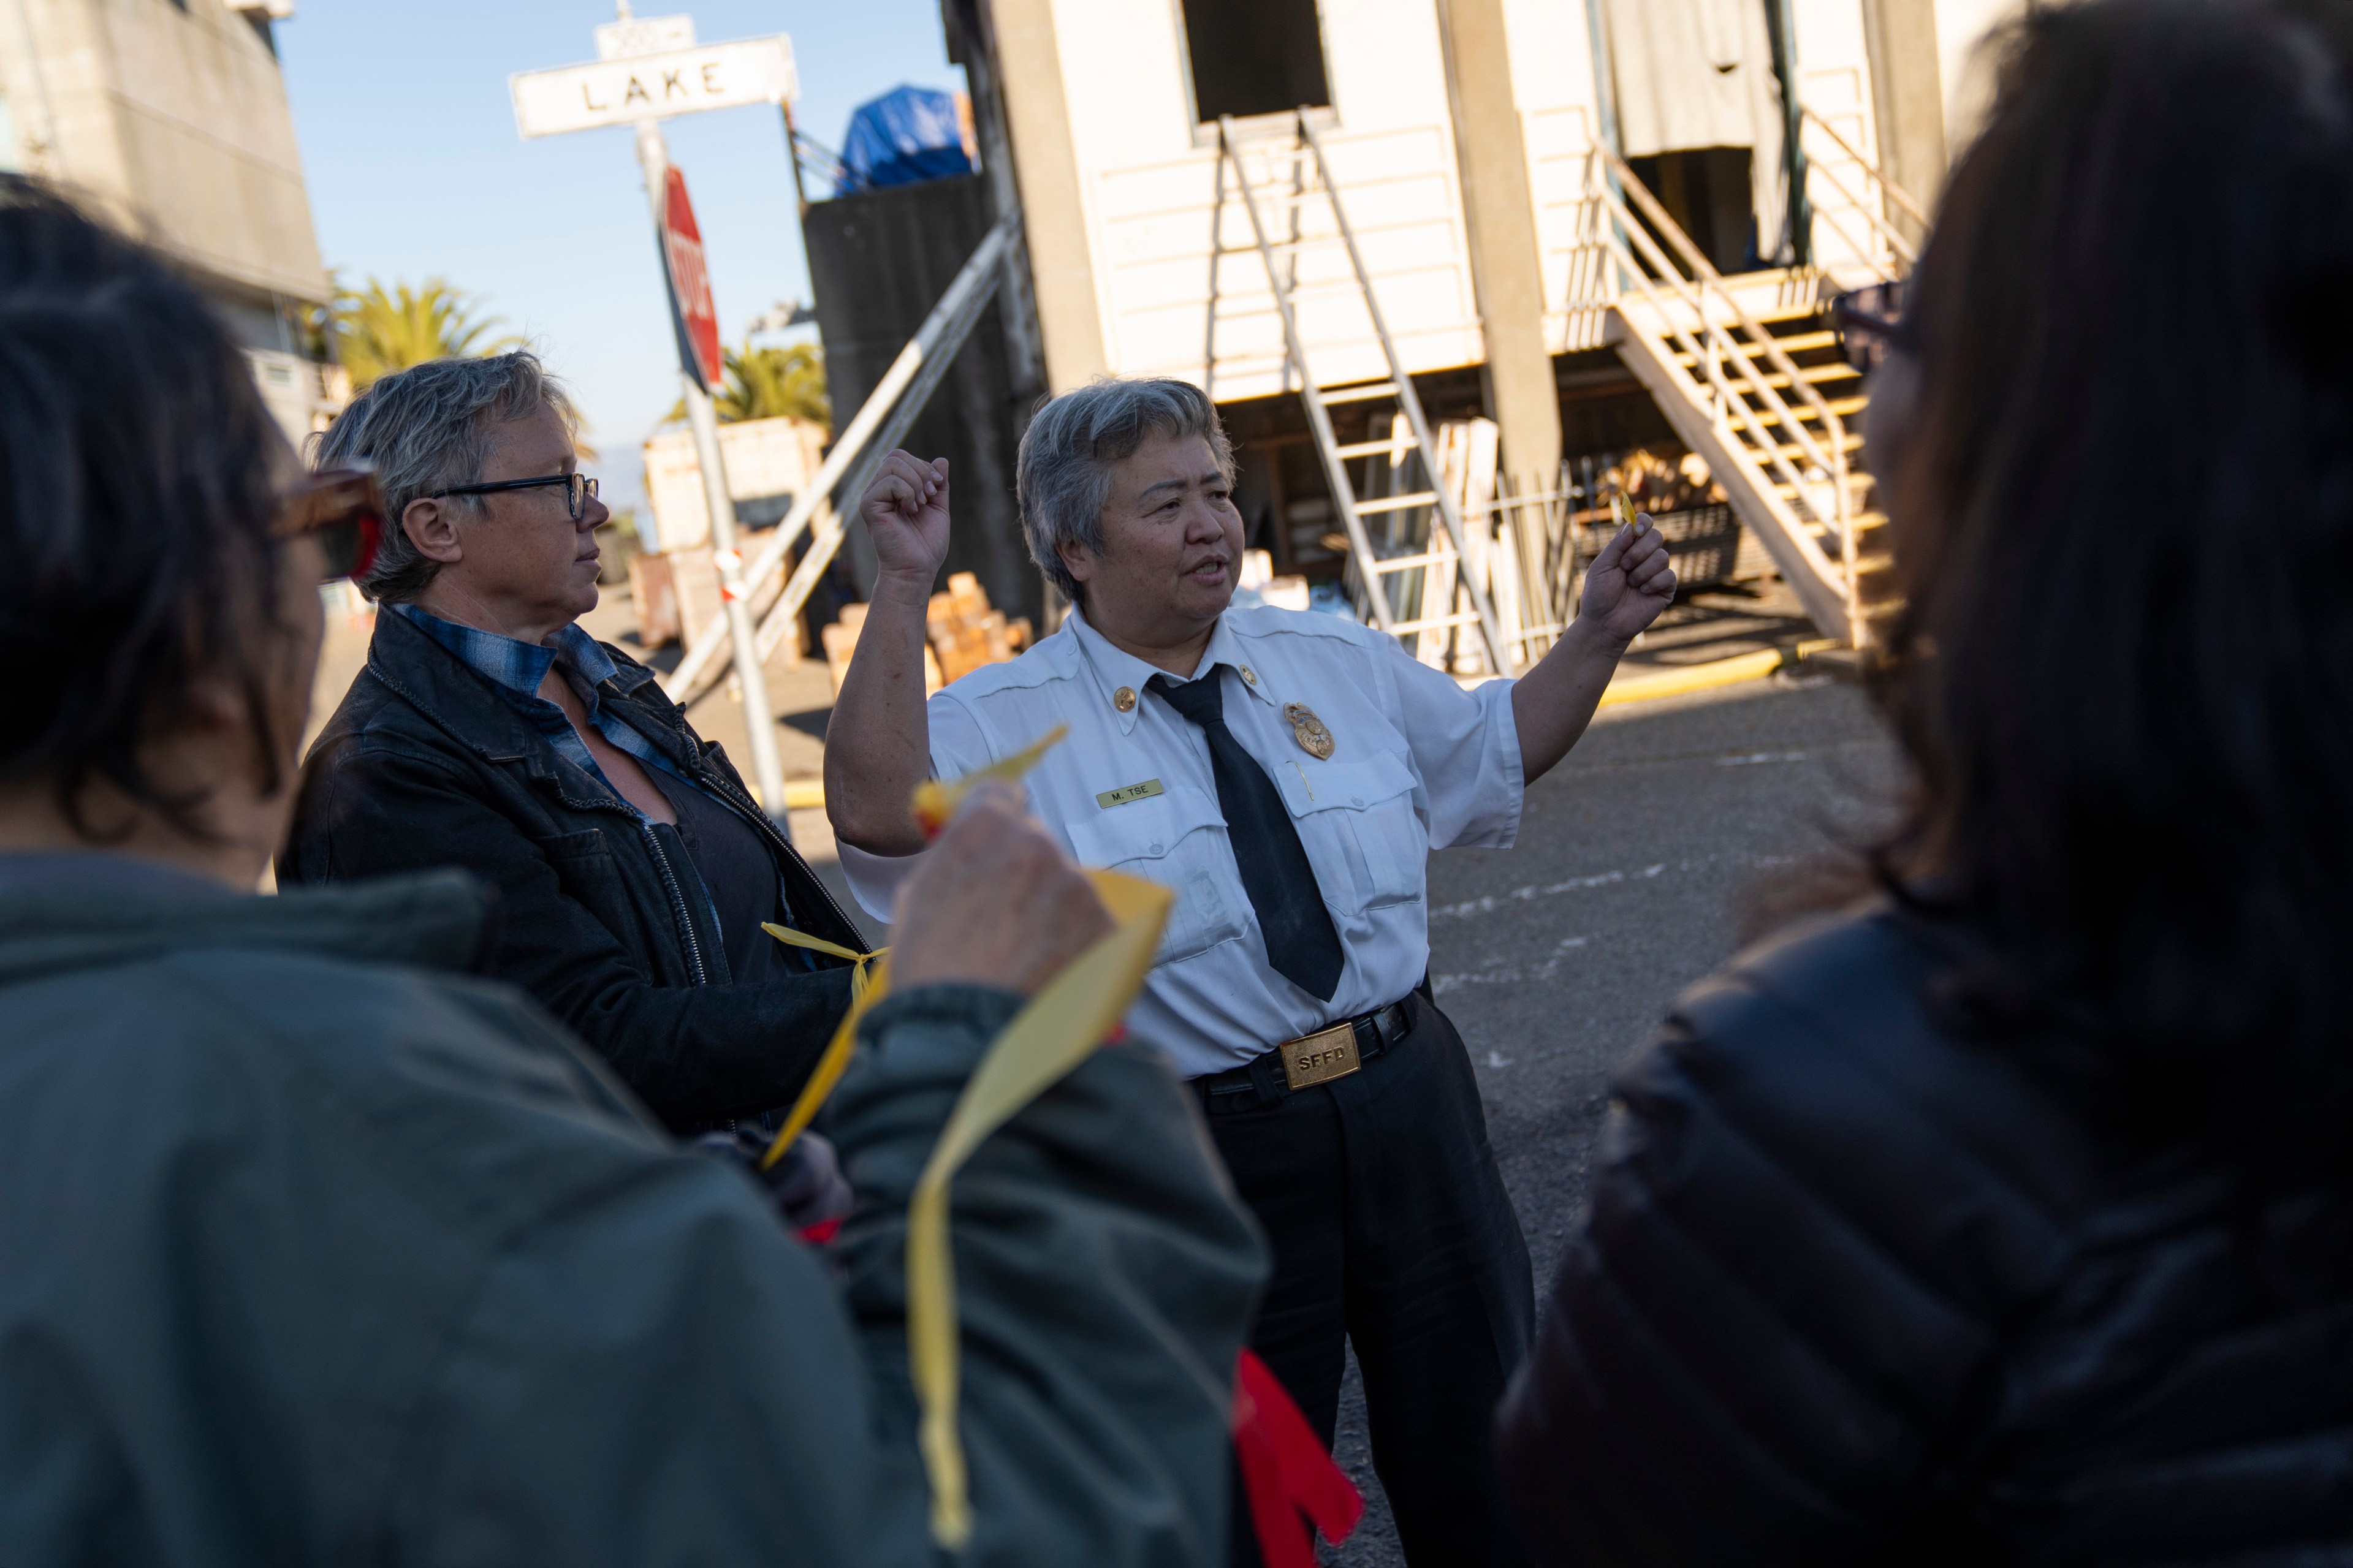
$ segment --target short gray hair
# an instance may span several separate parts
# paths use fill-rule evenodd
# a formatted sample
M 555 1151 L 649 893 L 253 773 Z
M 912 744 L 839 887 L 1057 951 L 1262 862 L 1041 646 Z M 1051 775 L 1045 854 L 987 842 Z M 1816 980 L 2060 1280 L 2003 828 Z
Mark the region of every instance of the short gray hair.
M 1060 559 L 1060 546 L 1072 543 L 1099 553 L 1103 548 L 1101 513 L 1110 496 L 1113 467 L 1136 451 L 1149 435 L 1207 439 L 1220 474 L 1230 483 L 1235 472 L 1231 448 L 1214 405 L 1198 387 L 1178 380 L 1103 378 L 1054 398 L 1038 409 L 1020 441 L 1016 486 L 1025 534 L 1032 558 L 1051 583 L 1074 602 L 1083 602 L 1083 591 Z
M 565 390 L 530 351 L 521 350 L 488 357 L 438 359 L 383 376 L 360 394 L 312 443 L 311 467 L 330 469 L 361 458 L 374 464 L 385 493 L 387 526 L 374 565 L 359 586 L 374 599 L 395 604 L 411 601 L 432 581 L 441 564 L 417 552 L 399 521 L 409 503 L 436 490 L 479 482 L 498 426 L 550 406 L 571 426 L 576 426 L 576 414 Z M 480 508 L 482 497 L 455 498 Z

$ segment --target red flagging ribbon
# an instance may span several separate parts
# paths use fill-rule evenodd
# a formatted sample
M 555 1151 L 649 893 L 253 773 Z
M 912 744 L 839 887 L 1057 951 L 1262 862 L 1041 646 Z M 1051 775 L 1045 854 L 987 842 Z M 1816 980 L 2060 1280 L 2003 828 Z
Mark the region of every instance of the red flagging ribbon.
M 1293 1401 L 1260 1358 L 1244 1347 L 1238 1361 L 1233 1424 L 1236 1449 L 1264 1568 L 1314 1568 L 1314 1555 L 1299 1517 L 1303 1513 L 1326 1541 L 1337 1545 L 1351 1534 L 1363 1511 L 1363 1499 L 1331 1458 Z

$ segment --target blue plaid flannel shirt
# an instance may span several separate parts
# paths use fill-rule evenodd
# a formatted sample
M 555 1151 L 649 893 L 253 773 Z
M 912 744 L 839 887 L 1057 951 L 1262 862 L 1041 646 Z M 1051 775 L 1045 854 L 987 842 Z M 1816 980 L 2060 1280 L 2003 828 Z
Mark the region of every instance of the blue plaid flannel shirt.
M 626 806 L 628 803 L 607 776 L 558 705 L 536 693 L 559 656 L 579 675 L 588 689 L 581 694 L 589 719 L 602 737 L 615 748 L 691 785 L 694 784 L 668 761 L 651 741 L 604 709 L 596 689 L 618 668 L 593 637 L 575 624 L 565 626 L 551 647 L 532 644 L 446 621 L 406 604 L 386 606 L 407 618 L 501 689 L 563 755 L 604 786 Z

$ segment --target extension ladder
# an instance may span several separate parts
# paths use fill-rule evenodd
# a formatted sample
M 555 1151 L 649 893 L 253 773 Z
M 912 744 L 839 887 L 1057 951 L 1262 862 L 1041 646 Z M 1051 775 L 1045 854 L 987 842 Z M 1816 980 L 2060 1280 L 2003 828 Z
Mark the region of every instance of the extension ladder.
M 1286 349 L 1361 591 L 1360 601 L 1375 626 L 1401 638 L 1459 626 L 1476 625 L 1492 671 L 1508 676 L 1517 671 L 1516 651 L 1503 637 L 1485 586 L 1467 566 L 1461 508 L 1441 477 L 1440 462 L 1419 397 L 1397 352 L 1309 113 L 1303 108 L 1296 115 L 1297 141 L 1273 156 L 1288 168 L 1290 192 L 1262 197 L 1252 180 L 1230 115 L 1219 120 L 1219 174 L 1230 169 L 1275 300 Z M 1319 384 L 1309 362 L 1298 323 L 1296 256 L 1303 247 L 1344 246 L 1354 284 L 1337 284 L 1360 298 L 1388 368 L 1388 379 L 1351 384 Z M 1394 453 L 1393 437 L 1343 444 L 1335 434 L 1332 405 L 1392 400 L 1409 431 L 1427 489 L 1360 500 L 1345 468 L 1350 459 Z M 1444 532 L 1422 552 L 1384 558 L 1373 547 L 1366 519 L 1418 506 L 1431 508 Z M 1451 581 L 1472 608 L 1431 614 L 1426 600 L 1414 618 L 1400 619 L 1391 603 L 1388 579 L 1402 573 L 1423 569 L 1426 582 L 1440 580 L 1436 568 L 1452 563 Z M 1300 237 L 1299 208 L 1319 201 L 1326 205 L 1333 225 L 1328 235 Z M 1293 238 L 1271 240 L 1261 205 L 1291 208 Z M 1279 251 L 1294 265 L 1278 265 Z

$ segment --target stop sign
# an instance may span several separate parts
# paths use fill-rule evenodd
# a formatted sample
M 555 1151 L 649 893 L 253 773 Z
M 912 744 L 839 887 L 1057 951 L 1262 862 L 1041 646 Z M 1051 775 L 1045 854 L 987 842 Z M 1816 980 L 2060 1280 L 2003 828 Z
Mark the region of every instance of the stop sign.
M 719 328 L 702 242 L 681 172 L 673 165 L 667 169 L 661 237 L 668 280 L 680 339 L 681 363 L 707 392 L 723 384 L 724 371 Z

